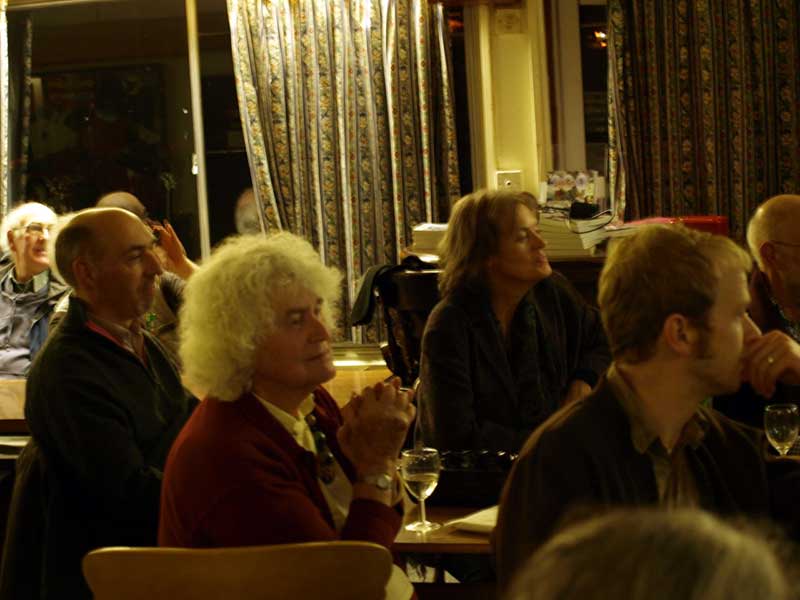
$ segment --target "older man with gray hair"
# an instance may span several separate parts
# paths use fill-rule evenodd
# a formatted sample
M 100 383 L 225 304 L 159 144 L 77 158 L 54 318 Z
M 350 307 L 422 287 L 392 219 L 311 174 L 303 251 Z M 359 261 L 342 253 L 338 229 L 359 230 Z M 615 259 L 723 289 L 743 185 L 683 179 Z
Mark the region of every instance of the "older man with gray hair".
M 747 239 L 750 252 L 758 267 L 751 273 L 749 284 L 751 300 L 749 308 L 750 316 L 762 332 L 783 346 L 789 348 L 788 338 L 800 343 L 800 226 L 800 195 L 779 195 L 766 200 L 754 213 L 748 224 Z M 800 387 L 779 382 L 768 396 L 756 394 L 750 385 L 746 384 L 734 395 L 716 398 L 714 402 L 715 408 L 732 418 L 755 427 L 763 428 L 763 414 L 765 405 L 776 403 L 800 403 Z M 771 357 L 773 368 L 780 368 L 780 355 L 776 353 Z
M 0 268 L 0 378 L 22 378 L 26 376 L 32 360 L 46 339 L 49 329 L 49 318 L 58 300 L 68 292 L 68 288 L 52 276 L 49 268 L 48 247 L 50 232 L 56 221 L 56 214 L 44 204 L 29 202 L 21 205 L 8 214 L 0 227 L 0 241 L 3 251 L 8 252 L 10 262 Z

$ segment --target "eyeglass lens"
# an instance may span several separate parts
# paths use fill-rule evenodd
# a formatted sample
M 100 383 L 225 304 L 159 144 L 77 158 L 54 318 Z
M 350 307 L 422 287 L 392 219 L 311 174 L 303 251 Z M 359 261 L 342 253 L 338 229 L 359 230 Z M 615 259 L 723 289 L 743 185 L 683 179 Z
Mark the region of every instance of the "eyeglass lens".
M 48 234 L 52 232 L 53 226 L 52 224 L 46 224 L 35 222 L 33 222 L 28 224 L 25 228 L 26 232 L 39 235 L 40 237 L 46 230 Z

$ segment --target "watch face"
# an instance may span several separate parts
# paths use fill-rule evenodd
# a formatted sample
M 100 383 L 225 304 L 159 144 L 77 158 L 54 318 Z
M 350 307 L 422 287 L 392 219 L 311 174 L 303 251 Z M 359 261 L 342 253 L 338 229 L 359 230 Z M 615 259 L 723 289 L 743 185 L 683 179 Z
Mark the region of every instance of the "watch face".
M 368 476 L 364 477 L 363 481 L 372 485 L 384 491 L 390 489 L 392 485 L 392 477 L 387 473 L 380 473 L 382 474 Z

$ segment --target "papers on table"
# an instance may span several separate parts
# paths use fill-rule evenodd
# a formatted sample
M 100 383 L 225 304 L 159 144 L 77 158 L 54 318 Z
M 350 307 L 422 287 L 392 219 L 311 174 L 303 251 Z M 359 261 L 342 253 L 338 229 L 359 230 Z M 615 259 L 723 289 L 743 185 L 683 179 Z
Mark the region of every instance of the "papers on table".
M 447 223 L 421 223 L 413 227 L 412 232 L 412 246 L 416 254 L 430 254 L 434 255 L 438 254 L 438 247 L 439 243 L 443 238 L 447 229 Z
M 543 214 L 540 219 L 539 228 L 541 235 L 548 243 L 544 253 L 551 258 L 591 257 L 598 254 L 598 247 L 609 238 L 624 237 L 636 232 L 637 226 L 629 224 L 611 225 L 609 214 L 590 219 L 570 220 L 565 215 L 551 214 Z
M 607 238 L 611 238 L 626 237 L 631 235 L 636 232 L 639 226 L 635 223 L 627 223 L 629 224 L 614 225 L 610 225 L 605 228 Z
M 498 511 L 498 506 L 496 505 L 474 513 L 473 513 L 462 518 L 451 521 L 448 523 L 457 529 L 479 533 L 491 533 L 496 524 Z
M 563 215 L 543 214 L 540 219 L 538 226 L 541 236 L 547 243 L 546 254 L 551 258 L 593 256 L 595 247 L 608 237 L 605 227 L 611 219 L 608 215 L 584 220 L 570 220 Z

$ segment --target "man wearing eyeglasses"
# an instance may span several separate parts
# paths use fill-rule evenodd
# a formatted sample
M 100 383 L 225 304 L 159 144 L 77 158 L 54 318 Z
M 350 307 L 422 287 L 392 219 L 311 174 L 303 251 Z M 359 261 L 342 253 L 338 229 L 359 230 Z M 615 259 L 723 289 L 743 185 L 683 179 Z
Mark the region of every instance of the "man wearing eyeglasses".
M 68 292 L 68 287 L 53 277 L 49 268 L 48 247 L 51 230 L 56 221 L 56 214 L 45 205 L 31 202 L 23 204 L 9 213 L 0 225 L 0 241 L 11 262 L 0 267 L 0 378 L 22 378 L 26 376 L 32 360 L 46 339 L 49 326 L 49 318 L 58 300 Z
M 767 359 L 771 368 L 777 370 L 781 368 L 781 347 L 790 344 L 789 337 L 800 344 L 800 226 L 800 195 L 780 195 L 768 199 L 755 212 L 748 223 L 747 238 L 749 248 L 757 267 L 752 271 L 749 284 L 751 299 L 749 310 L 750 316 L 766 337 L 772 337 L 775 349 Z M 730 396 L 715 398 L 713 406 L 728 416 L 752 426 L 762 428 L 765 404 L 782 403 L 800 403 L 800 387 L 778 383 L 770 397 L 758 396 L 749 384 L 743 385 L 739 392 Z

